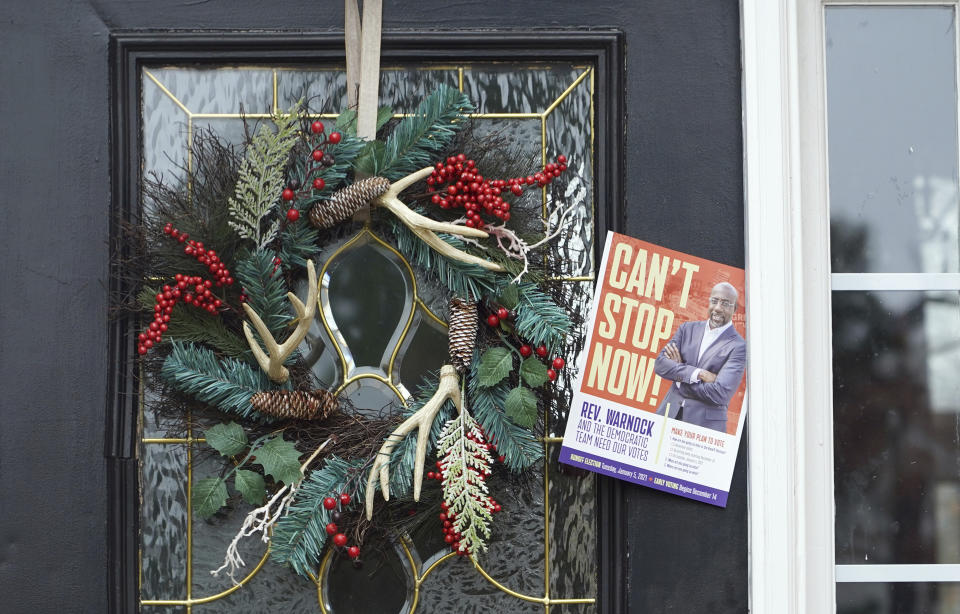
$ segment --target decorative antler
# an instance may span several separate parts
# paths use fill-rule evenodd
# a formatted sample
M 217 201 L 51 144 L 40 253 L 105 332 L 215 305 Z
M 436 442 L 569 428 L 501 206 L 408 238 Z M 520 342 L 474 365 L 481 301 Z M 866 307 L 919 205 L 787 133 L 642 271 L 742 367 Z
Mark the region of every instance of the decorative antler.
M 389 500 L 389 464 L 392 451 L 414 428 L 418 428 L 416 458 L 414 466 L 413 497 L 415 501 L 419 501 L 430 431 L 437 414 L 447 399 L 451 400 L 460 412 L 462 404 L 459 378 L 455 369 L 450 365 L 444 365 L 441 369 L 437 391 L 426 404 L 401 424 L 386 440 L 377 454 L 368 476 L 365 505 L 367 520 L 372 519 L 373 507 L 375 495 L 374 486 L 375 476 L 379 473 L 381 489 L 385 500 Z
M 372 202 L 389 210 L 406 225 L 422 240 L 444 256 L 459 261 L 479 266 L 492 271 L 504 271 L 500 265 L 456 249 L 438 237 L 434 232 L 442 232 L 463 237 L 487 238 L 488 234 L 481 230 L 451 223 L 438 222 L 413 211 L 399 199 L 399 194 L 405 189 L 432 174 L 434 167 L 427 167 L 394 182 L 386 192 L 375 198 Z
M 305 337 L 313 320 L 317 309 L 319 289 L 314 262 L 308 259 L 307 264 L 309 288 L 306 307 L 291 291 L 287 295 L 297 314 L 296 328 L 283 344 L 278 344 L 261 318 L 248 304 L 244 303 L 243 307 L 263 341 L 267 354 L 258 344 L 248 323 L 243 323 L 244 332 L 252 352 L 260 365 L 272 381 L 279 383 L 286 382 L 289 377 L 289 371 L 282 365 L 286 359 L 296 348 Z

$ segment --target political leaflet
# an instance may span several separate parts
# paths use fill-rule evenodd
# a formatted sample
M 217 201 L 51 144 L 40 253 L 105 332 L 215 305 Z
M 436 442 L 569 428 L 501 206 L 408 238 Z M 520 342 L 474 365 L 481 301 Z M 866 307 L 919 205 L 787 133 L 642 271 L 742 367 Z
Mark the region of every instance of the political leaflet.
M 560 455 L 560 462 L 725 508 L 746 412 L 746 346 L 744 270 L 681 253 L 619 234 L 608 233 L 592 305 L 585 330 L 588 335 L 578 366 L 573 398 Z

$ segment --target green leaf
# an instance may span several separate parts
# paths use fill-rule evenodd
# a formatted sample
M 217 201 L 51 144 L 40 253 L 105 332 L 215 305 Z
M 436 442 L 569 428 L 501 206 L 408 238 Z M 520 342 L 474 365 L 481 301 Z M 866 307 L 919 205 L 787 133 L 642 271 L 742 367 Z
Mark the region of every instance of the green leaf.
M 335 128 L 340 132 L 352 135 L 356 135 L 356 126 L 357 112 L 353 109 L 347 109 L 340 113 L 335 123 Z
M 357 129 L 357 110 L 349 109 L 340 113 L 339 117 L 335 123 L 335 129 L 345 134 L 355 136 Z M 376 131 L 379 131 L 385 123 L 391 119 L 393 115 L 393 109 L 389 106 L 382 106 L 378 108 L 376 123 Z
M 300 454 L 292 443 L 282 438 L 282 436 L 278 436 L 269 440 L 255 451 L 256 458 L 253 462 L 262 466 L 266 474 L 271 475 L 276 481 L 291 485 L 302 478 L 299 459 Z
M 508 375 L 513 367 L 513 361 L 510 351 L 505 348 L 499 347 L 494 347 L 486 350 L 482 356 L 478 369 L 479 381 L 482 386 L 491 386 L 495 385 Z
M 529 389 L 522 387 L 516 387 L 508 395 L 505 402 L 505 411 L 512 421 L 518 425 L 527 428 L 532 428 L 536 422 L 537 416 L 537 399 L 535 394 Z
M 535 357 L 532 356 L 527 358 L 521 363 L 520 370 L 520 376 L 525 383 L 534 388 L 541 386 L 549 379 L 547 373 L 547 367 Z
M 519 291 L 516 284 L 512 283 L 504 287 L 499 297 L 499 301 L 506 309 L 515 309 L 519 301 Z
M 235 488 L 242 496 L 247 503 L 254 505 L 262 505 L 265 501 L 266 487 L 264 479 L 260 474 L 249 470 L 238 469 L 235 473 L 235 480 L 234 484 Z
M 223 480 L 219 478 L 212 477 L 202 479 L 193 483 L 192 492 L 192 501 L 194 510 L 201 518 L 208 518 L 215 514 L 218 510 L 226 504 L 228 494 L 226 486 Z
M 379 141 L 372 141 L 367 143 L 363 150 L 357 157 L 355 161 L 355 170 L 364 173 L 372 175 L 376 173 L 376 160 L 383 156 L 384 148 L 384 144 Z
M 238 454 L 244 450 L 248 444 L 248 440 L 244 429 L 238 424 L 234 422 L 217 424 L 204 432 L 207 443 L 219 452 L 222 456 L 233 456 Z
M 378 131 L 392 118 L 393 114 L 393 109 L 389 105 L 385 105 L 378 108 L 377 118 L 376 123 L 376 130 Z

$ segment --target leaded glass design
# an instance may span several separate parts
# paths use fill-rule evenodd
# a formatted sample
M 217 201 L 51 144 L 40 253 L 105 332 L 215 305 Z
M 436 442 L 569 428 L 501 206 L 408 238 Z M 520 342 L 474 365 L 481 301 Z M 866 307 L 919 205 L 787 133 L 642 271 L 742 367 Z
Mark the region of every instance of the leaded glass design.
M 547 417 L 544 464 L 527 476 L 529 487 L 503 499 L 507 504 L 496 520 L 489 551 L 474 563 L 450 553 L 435 530 L 415 531 L 379 548 L 366 548 L 362 569 L 328 550 L 312 584 L 267 560 L 266 546 L 253 539 L 240 550 L 248 565 L 238 587 L 228 578 L 211 576 L 247 510 L 229 507 L 209 521 L 191 514 L 190 484 L 217 470 L 214 462 L 203 455 L 199 431 L 185 432 L 160 424 L 149 410 L 150 390 L 145 390 L 141 426 L 141 605 L 148 614 L 245 612 L 282 608 L 292 612 L 359 613 L 432 613 L 452 610 L 502 612 L 596 612 L 595 476 L 569 473 L 555 461 L 563 426 L 559 416 Z M 320 259 L 321 309 L 300 351 L 321 381 L 349 399 L 359 411 L 377 412 L 403 404 L 425 373 L 438 369 L 446 355 L 446 294 L 412 266 L 373 228 L 364 226 L 323 247 Z M 544 65 L 501 63 L 480 65 L 389 67 L 382 71 L 380 96 L 398 115 L 412 110 L 422 97 L 441 82 L 459 87 L 479 106 L 474 121 L 476 131 L 509 129 L 531 154 L 545 160 L 564 152 L 572 160 L 569 180 L 547 188 L 578 204 L 577 222 L 563 234 L 564 280 L 588 290 L 593 278 L 593 66 L 566 64 Z M 345 103 L 345 77 L 341 66 L 184 68 L 156 66 L 142 71 L 143 170 L 175 178 L 178 167 L 192 165 L 190 145 L 197 131 L 209 129 L 233 143 L 243 139 L 243 118 L 257 120 L 306 98 L 321 119 L 332 122 Z M 545 214 L 549 195 L 544 189 L 533 213 Z

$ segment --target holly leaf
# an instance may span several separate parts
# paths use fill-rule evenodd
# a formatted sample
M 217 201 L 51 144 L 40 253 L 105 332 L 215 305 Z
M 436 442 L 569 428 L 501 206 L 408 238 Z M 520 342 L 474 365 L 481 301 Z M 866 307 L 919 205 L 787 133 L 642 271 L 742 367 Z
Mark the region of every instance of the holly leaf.
M 255 451 L 256 458 L 253 462 L 262 466 L 265 473 L 272 476 L 276 481 L 291 485 L 302 478 L 299 459 L 300 453 L 292 443 L 278 436 L 267 441 Z
M 543 385 L 549 378 L 547 374 L 547 367 L 537 358 L 532 356 L 527 358 L 521 363 L 520 370 L 520 377 L 526 384 L 533 388 Z
M 505 411 L 509 418 L 517 425 L 526 428 L 532 428 L 536 422 L 538 413 L 537 408 L 537 396 L 530 390 L 523 387 L 516 387 L 508 395 L 505 401 Z
M 262 505 L 265 501 L 265 495 L 266 487 L 264 479 L 260 474 L 250 470 L 238 469 L 235 473 L 235 480 L 234 484 L 235 488 L 242 496 L 247 503 L 254 505 Z
M 193 483 L 191 496 L 194 510 L 199 516 L 205 519 L 212 516 L 226 504 L 228 495 L 226 485 L 221 478 L 212 477 L 198 480 Z
M 509 374 L 513 367 L 512 357 L 510 351 L 505 348 L 500 347 L 488 348 L 481 357 L 477 370 L 479 379 L 479 384 L 484 387 L 494 386 L 502 380 Z
M 519 302 L 519 291 L 517 285 L 512 283 L 504 287 L 498 299 L 501 305 L 508 309 L 512 310 L 515 309 Z
M 393 114 L 393 109 L 389 105 L 385 105 L 378 108 L 376 123 L 376 130 L 378 131 L 392 118 Z
M 233 456 L 238 454 L 244 450 L 248 444 L 248 438 L 243 428 L 238 424 L 234 422 L 217 424 L 204 432 L 207 443 L 219 452 L 222 456 Z

